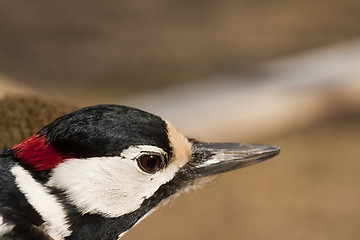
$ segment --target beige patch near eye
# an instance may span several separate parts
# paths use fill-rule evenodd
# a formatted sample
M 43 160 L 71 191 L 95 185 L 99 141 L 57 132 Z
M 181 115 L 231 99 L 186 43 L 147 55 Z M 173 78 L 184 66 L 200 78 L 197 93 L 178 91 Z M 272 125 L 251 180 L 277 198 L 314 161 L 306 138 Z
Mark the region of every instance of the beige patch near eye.
M 173 153 L 172 159 L 169 161 L 174 162 L 170 164 L 175 164 L 179 168 L 183 166 L 190 160 L 191 150 L 191 144 L 183 134 L 178 131 L 172 124 L 167 121 L 165 121 L 167 125 L 168 136 L 170 143 L 172 147 Z

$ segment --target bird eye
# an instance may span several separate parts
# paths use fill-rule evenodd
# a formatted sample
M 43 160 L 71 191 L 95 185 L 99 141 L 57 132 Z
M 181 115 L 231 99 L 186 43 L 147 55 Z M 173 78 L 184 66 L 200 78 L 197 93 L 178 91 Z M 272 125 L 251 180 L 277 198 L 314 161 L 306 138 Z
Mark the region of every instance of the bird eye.
M 161 168 L 163 164 L 163 160 L 162 156 L 154 154 L 146 154 L 141 156 L 137 159 L 139 167 L 144 171 L 152 174 L 156 172 Z

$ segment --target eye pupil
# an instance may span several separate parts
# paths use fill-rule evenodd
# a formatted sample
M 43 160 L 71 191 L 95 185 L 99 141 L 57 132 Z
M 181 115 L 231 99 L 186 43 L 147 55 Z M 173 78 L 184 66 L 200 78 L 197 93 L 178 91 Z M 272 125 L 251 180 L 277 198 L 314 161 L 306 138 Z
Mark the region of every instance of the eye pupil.
M 144 155 L 139 158 L 138 161 L 140 168 L 146 172 L 150 173 L 154 173 L 160 169 L 161 163 L 161 157 L 156 155 Z

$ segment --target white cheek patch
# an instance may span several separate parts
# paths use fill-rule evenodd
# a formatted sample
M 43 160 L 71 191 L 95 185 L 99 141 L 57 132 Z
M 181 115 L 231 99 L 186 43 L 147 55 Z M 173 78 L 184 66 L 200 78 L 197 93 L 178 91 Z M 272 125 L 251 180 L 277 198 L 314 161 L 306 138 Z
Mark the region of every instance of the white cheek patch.
M 138 166 L 136 160 L 116 156 L 114 157 L 97 157 L 85 159 L 69 159 L 65 162 L 58 165 L 52 172 L 50 179 L 47 184 L 60 189 L 66 193 L 70 202 L 75 205 L 82 214 L 89 213 L 96 214 L 100 214 L 107 217 L 118 217 L 138 209 L 144 200 L 152 196 L 160 186 L 166 183 L 172 179 L 179 168 L 179 165 L 170 163 L 166 168 L 159 171 L 154 174 L 143 173 Z M 138 155 L 139 151 L 144 151 L 145 148 L 133 148 L 124 152 L 124 157 L 133 157 Z M 150 147 L 145 150 L 150 152 Z
M 20 190 L 24 195 L 28 201 L 34 208 L 42 217 L 48 227 L 47 229 L 49 234 L 57 239 L 63 239 L 71 234 L 70 227 L 67 221 L 65 211 L 62 206 L 57 200 L 54 196 L 49 193 L 48 189 L 34 179 L 32 177 L 29 172 L 20 166 L 17 165 L 11 168 L 11 173 L 14 175 L 16 184 Z
M 10 224 L 4 223 L 3 218 L 0 214 L 0 237 L 4 236 L 6 234 L 10 233 L 14 227 L 15 226 Z

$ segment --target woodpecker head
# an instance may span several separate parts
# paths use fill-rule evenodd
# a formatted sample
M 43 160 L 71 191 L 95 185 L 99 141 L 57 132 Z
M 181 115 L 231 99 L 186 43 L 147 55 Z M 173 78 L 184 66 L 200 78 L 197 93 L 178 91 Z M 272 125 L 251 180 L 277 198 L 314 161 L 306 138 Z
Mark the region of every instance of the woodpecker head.
M 66 208 L 65 216 L 70 226 L 71 234 L 78 231 L 72 224 L 77 224 L 76 228 L 87 227 L 82 225 L 94 221 L 78 220 L 83 217 L 97 216 L 97 219 L 121 219 L 122 226 L 117 227 L 121 230 L 115 231 L 118 236 L 130 228 L 147 214 L 171 196 L 183 190 L 196 185 L 205 179 L 219 173 L 247 166 L 264 160 L 279 154 L 279 148 L 270 146 L 250 144 L 226 143 L 206 143 L 186 138 L 168 122 L 159 117 L 143 111 L 129 107 L 114 105 L 99 105 L 91 107 L 87 107 L 62 117 L 49 124 L 36 134 L 12 148 L 17 161 L 43 184 L 53 194 L 58 194 L 57 198 Z

